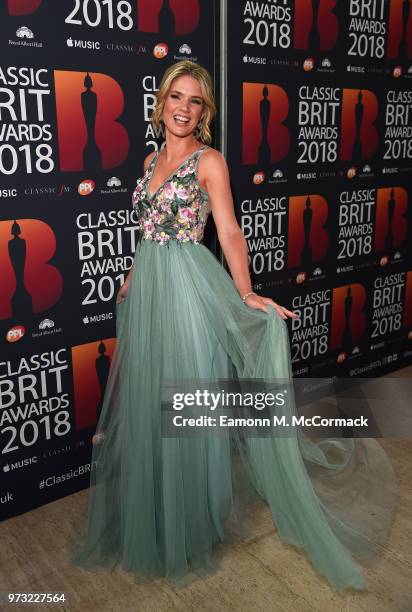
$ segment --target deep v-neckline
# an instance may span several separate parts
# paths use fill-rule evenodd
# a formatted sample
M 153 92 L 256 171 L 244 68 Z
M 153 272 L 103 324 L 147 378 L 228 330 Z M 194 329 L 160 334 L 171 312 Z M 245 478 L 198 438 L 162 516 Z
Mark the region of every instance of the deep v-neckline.
M 147 196 L 151 201 L 155 197 L 161 188 L 177 173 L 184 164 L 188 162 L 191 157 L 196 153 L 205 147 L 207 145 L 203 145 L 197 149 L 190 154 L 170 175 L 166 177 L 166 178 L 159 186 L 153 194 L 150 193 L 150 188 L 154 173 L 155 168 L 161 151 L 158 151 L 154 158 L 154 162 L 146 189 Z

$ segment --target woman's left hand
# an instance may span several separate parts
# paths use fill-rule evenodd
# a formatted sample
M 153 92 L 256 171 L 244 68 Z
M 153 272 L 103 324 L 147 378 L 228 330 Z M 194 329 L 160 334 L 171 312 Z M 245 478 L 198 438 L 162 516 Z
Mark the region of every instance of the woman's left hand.
M 269 304 L 271 304 L 282 319 L 293 318 L 299 318 L 299 315 L 278 304 L 270 298 L 264 297 L 254 293 L 252 293 L 246 298 L 244 303 L 249 307 L 255 309 L 261 310 L 267 313 L 269 310 Z

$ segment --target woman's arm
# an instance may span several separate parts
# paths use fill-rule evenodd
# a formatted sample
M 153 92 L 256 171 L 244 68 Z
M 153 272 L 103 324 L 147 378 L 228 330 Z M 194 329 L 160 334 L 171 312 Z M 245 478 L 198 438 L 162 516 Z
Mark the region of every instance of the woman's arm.
M 201 156 L 202 163 L 199 167 L 198 176 L 208 192 L 213 218 L 216 226 L 218 238 L 235 285 L 241 297 L 252 291 L 252 287 L 249 270 L 247 243 L 236 219 L 230 185 L 228 167 L 225 159 L 219 151 L 210 149 Z M 253 293 L 244 300 L 249 307 L 268 312 L 268 304 L 272 304 L 280 316 L 284 319 L 288 317 L 298 318 L 297 314 L 276 303 L 271 299 Z

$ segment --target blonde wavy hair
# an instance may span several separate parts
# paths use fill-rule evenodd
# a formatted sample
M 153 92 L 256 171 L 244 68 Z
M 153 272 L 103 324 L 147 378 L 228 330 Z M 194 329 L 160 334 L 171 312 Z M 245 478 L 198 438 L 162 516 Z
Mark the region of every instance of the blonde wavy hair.
M 211 123 L 216 113 L 216 107 L 214 99 L 212 80 L 210 75 L 206 69 L 198 64 L 189 60 L 183 60 L 173 64 L 167 68 L 162 78 L 159 89 L 157 93 L 156 106 L 152 114 L 151 121 L 154 128 L 158 130 L 162 121 L 162 115 L 166 98 L 169 92 L 173 80 L 181 76 L 187 75 L 193 77 L 199 82 L 204 102 L 204 107 L 203 116 L 197 127 L 199 140 L 205 144 L 209 145 L 212 140 L 210 128 Z

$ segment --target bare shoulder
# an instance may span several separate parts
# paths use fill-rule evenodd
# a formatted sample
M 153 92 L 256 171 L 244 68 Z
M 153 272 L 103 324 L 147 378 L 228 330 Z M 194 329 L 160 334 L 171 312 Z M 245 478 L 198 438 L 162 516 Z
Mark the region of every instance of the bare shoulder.
M 211 193 L 214 187 L 223 188 L 221 187 L 229 184 L 229 173 L 226 160 L 223 154 L 219 150 L 209 147 L 201 154 L 198 170 L 198 179 L 202 188 Z
M 212 147 L 208 146 L 202 155 L 202 160 L 203 158 L 206 162 L 207 159 L 208 163 L 226 165 L 226 160 L 222 153 L 216 149 Z
M 202 175 L 205 178 L 217 172 L 227 172 L 227 163 L 225 158 L 221 152 L 211 147 L 208 147 L 201 156 L 201 163 L 199 163 L 199 179 Z
M 144 171 L 146 171 L 150 163 L 156 154 L 156 151 L 152 151 L 145 157 L 144 162 Z

